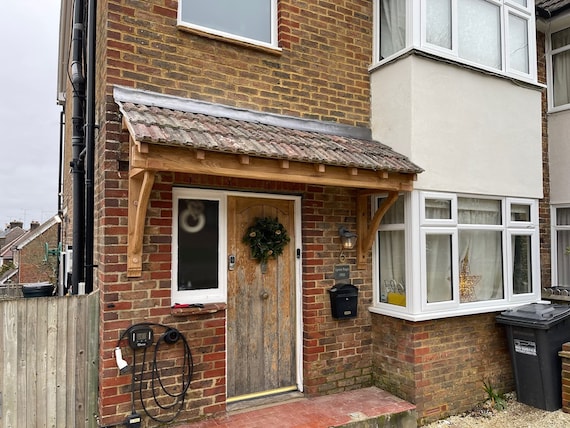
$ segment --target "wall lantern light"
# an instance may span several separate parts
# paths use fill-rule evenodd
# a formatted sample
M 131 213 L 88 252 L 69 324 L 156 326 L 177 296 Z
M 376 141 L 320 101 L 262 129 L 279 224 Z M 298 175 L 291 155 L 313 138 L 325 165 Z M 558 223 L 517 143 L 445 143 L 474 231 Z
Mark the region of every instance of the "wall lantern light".
M 357 239 L 357 234 L 349 231 L 343 226 L 339 228 L 339 236 L 341 241 L 341 245 L 342 249 L 339 258 L 341 262 L 345 262 L 344 250 L 351 250 L 355 247 Z

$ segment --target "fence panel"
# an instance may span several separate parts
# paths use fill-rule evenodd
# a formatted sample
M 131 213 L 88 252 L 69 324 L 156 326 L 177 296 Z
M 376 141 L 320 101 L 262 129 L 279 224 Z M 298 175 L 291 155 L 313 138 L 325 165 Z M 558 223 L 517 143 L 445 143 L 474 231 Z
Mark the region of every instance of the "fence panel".
M 99 295 L 95 292 L 89 295 L 60 297 L 40 297 L 9 300 L 0 300 L 0 428 L 96 427 L 97 395 Z

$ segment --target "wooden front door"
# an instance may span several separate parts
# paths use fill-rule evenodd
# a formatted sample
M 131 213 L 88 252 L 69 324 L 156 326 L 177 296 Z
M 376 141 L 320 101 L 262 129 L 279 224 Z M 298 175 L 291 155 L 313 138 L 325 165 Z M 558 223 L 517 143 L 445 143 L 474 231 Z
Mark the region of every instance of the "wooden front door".
M 229 264 L 228 280 L 227 333 L 227 396 L 230 401 L 272 394 L 283 391 L 296 389 L 296 350 L 295 247 L 294 200 L 229 196 L 228 201 L 228 258 L 235 257 L 235 265 Z M 246 231 L 254 222 L 256 217 L 276 217 L 285 228 L 291 238 L 282 255 L 268 261 L 264 270 L 260 263 L 251 257 L 251 249 L 241 241 Z

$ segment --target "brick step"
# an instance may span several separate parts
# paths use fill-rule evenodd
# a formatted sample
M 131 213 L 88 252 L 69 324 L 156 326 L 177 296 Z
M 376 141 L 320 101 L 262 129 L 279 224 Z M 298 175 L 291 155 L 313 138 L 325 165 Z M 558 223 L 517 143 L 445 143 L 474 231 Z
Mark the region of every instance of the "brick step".
M 372 387 L 313 398 L 302 398 L 258 408 L 233 412 L 197 422 L 177 425 L 177 428 L 219 428 L 223 427 L 242 428 L 265 428 L 269 427 L 290 428 L 327 428 L 331 427 L 346 428 L 415 428 L 417 424 L 417 417 L 414 405 L 375 387 Z

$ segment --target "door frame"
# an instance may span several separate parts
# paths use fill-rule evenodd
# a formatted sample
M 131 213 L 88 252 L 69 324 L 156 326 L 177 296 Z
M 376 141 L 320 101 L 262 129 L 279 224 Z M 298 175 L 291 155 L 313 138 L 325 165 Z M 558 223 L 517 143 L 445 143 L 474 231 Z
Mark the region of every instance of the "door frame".
M 294 268 L 295 306 L 295 344 L 296 362 L 295 366 L 296 370 L 296 381 L 298 391 L 303 392 L 303 351 L 302 282 L 302 239 L 301 196 L 297 195 L 276 194 L 242 191 L 226 191 L 222 191 L 226 201 L 228 196 L 247 198 L 292 200 L 294 203 L 294 215 L 295 230 L 289 233 L 294 237 L 295 246 Z M 227 242 L 227 211 L 225 214 L 224 235 Z M 227 349 L 227 329 L 228 325 L 226 317 L 226 351 Z M 227 350 L 226 353 L 226 376 L 228 372 L 227 367 Z M 227 296 L 227 286 L 226 289 L 226 302 L 228 301 Z M 221 259 L 227 259 L 227 253 L 226 257 Z M 225 205 L 227 210 L 227 203 Z

